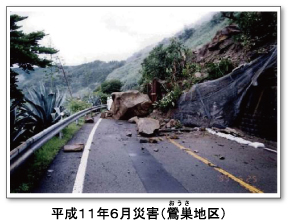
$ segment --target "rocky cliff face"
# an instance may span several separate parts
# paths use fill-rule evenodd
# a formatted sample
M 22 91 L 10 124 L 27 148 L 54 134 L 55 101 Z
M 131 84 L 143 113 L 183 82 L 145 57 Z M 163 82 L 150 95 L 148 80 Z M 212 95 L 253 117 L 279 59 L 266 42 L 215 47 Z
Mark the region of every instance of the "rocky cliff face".
M 219 60 L 226 58 L 230 59 L 237 67 L 242 64 L 247 63 L 263 54 L 265 54 L 270 50 L 272 45 L 270 44 L 260 47 L 252 49 L 249 46 L 242 42 L 237 40 L 237 35 L 241 33 L 241 32 L 237 25 L 230 25 L 223 28 L 222 30 L 218 31 L 210 43 L 206 44 L 197 50 L 193 51 L 194 55 L 194 62 L 201 64 L 211 62 L 216 62 Z M 255 45 L 255 42 L 251 42 L 252 45 Z

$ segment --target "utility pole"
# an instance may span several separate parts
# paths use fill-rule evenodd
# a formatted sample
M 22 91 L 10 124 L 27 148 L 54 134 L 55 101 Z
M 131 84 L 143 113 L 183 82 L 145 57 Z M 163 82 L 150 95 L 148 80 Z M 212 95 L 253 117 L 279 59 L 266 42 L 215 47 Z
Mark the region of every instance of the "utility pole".
M 72 93 L 70 88 L 69 83 L 67 79 L 66 74 L 60 60 L 58 56 L 57 58 L 59 62 L 60 66 L 60 67 L 62 70 L 66 83 L 70 94 L 71 98 L 73 98 Z

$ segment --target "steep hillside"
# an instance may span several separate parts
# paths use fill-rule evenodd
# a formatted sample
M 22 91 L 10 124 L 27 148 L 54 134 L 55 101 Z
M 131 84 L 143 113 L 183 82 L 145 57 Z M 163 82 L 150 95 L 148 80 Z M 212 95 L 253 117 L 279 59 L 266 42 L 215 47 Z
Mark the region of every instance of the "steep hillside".
M 121 80 L 124 84 L 121 90 L 125 90 L 133 88 L 137 86 L 138 86 L 138 82 L 141 78 L 141 74 L 139 74 L 139 70 L 141 69 L 141 63 L 143 62 L 144 58 L 146 58 L 154 46 L 152 45 L 151 45 L 142 50 L 137 53 L 134 54 L 126 60 L 125 64 L 121 67 L 116 69 L 110 73 L 107 77 L 107 80 L 116 79 L 117 79 Z
M 140 51 L 135 53 L 125 61 L 112 61 L 110 62 L 96 61 L 89 63 L 76 66 L 65 66 L 64 68 L 67 73 L 67 77 L 73 93 L 76 96 L 82 96 L 92 91 L 101 83 L 106 80 L 119 79 L 123 82 L 122 90 L 126 90 L 138 87 L 138 82 L 141 78 L 140 70 L 142 62 L 149 54 L 152 49 L 159 44 L 168 45 L 171 39 L 166 38 L 157 44 L 148 46 Z M 197 49 L 211 41 L 217 31 L 228 25 L 228 19 L 221 17 L 220 13 L 216 13 L 215 15 L 211 14 L 194 24 L 188 26 L 183 30 L 177 33 L 172 37 L 176 38 L 182 42 L 186 47 L 192 50 Z M 27 89 L 42 83 L 47 87 L 56 87 L 61 90 L 68 90 L 63 75 L 63 73 L 56 68 L 45 68 L 47 69 L 37 68 L 30 74 L 25 73 L 21 70 L 16 68 L 15 71 L 19 73 L 18 80 L 19 80 L 18 85 L 25 93 Z
M 187 27 L 173 36 L 178 39 L 187 47 L 192 50 L 196 49 L 209 42 L 210 42 L 218 30 L 228 25 L 228 19 L 221 17 L 220 13 L 218 13 L 209 18 L 202 22 L 198 21 L 198 22 Z M 165 38 L 164 40 L 155 45 L 151 45 L 140 51 L 134 54 L 126 60 L 126 63 L 120 68 L 116 69 L 110 73 L 107 77 L 107 79 L 120 79 L 124 84 L 122 90 L 125 90 L 133 88 L 137 86 L 138 82 L 141 78 L 141 74 L 138 72 L 141 68 L 141 64 L 145 58 L 149 55 L 149 53 L 156 45 L 161 44 L 165 45 L 169 43 L 169 39 Z

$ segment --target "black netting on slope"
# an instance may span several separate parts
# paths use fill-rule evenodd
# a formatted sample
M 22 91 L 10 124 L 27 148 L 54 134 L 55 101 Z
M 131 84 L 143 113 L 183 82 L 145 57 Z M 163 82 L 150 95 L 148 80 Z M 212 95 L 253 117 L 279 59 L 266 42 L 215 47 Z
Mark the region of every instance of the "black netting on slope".
M 180 98 L 177 106 L 178 108 L 174 116 L 175 118 L 180 120 L 185 126 L 228 126 L 232 125 L 238 114 L 241 106 L 240 106 L 243 99 L 250 87 L 257 85 L 257 81 L 259 77 L 265 70 L 277 66 L 277 49 L 276 47 L 267 54 L 262 56 L 251 62 L 234 69 L 233 72 L 221 78 L 199 84 L 194 85 L 188 92 L 183 94 Z

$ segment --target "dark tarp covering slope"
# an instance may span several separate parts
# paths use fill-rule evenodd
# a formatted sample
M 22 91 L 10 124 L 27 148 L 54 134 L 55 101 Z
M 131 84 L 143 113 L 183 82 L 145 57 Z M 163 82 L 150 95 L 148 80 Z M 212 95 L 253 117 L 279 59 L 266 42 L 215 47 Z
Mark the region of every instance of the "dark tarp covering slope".
M 258 78 L 265 71 L 270 68 L 275 68 L 277 65 L 277 49 L 276 47 L 269 52 L 269 53 L 262 56 L 249 63 L 243 65 L 235 69 L 229 74 L 221 78 L 195 85 L 187 92 L 183 94 L 178 101 L 177 110 L 173 117 L 180 120 L 185 126 L 202 126 L 207 127 L 211 126 L 224 127 L 232 125 L 238 114 L 244 97 L 251 86 L 256 86 Z

